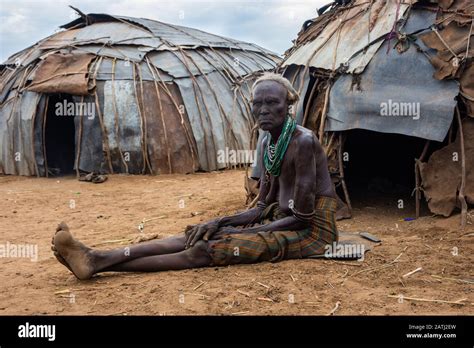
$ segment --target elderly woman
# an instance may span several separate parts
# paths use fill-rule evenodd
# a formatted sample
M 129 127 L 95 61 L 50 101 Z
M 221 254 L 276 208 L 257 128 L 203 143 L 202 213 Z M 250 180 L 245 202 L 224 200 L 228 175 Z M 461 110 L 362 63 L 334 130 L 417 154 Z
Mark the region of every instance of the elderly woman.
M 95 250 L 74 239 L 65 223 L 59 225 L 53 239 L 52 249 L 59 262 L 66 266 L 78 279 L 87 279 L 100 272 L 150 272 L 268 261 L 274 262 L 286 259 L 298 259 L 324 254 L 326 246 L 338 241 L 338 234 L 335 219 L 336 197 L 327 167 L 327 158 L 318 140 L 311 130 L 299 126 L 289 113 L 289 107 L 298 100 L 298 95 L 288 80 L 276 74 L 265 74 L 254 83 L 253 90 L 252 111 L 261 129 L 267 132 L 262 145 L 260 161 L 265 169 L 261 178 L 259 197 L 256 207 L 239 214 L 222 217 L 194 226 L 188 226 L 183 234 L 160 240 L 148 242 L 108 251 Z

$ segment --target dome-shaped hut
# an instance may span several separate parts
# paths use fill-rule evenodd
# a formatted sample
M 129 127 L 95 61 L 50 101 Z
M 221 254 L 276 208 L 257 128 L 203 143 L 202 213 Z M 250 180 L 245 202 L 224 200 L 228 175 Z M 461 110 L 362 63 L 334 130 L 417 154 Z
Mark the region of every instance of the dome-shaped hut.
M 254 122 L 248 102 L 251 82 L 259 72 L 274 68 L 279 59 L 277 55 L 256 45 L 214 35 L 198 30 L 146 19 L 100 14 L 84 14 L 79 11 L 80 17 L 62 26 L 62 30 L 11 56 L 0 68 L 0 173 L 45 176 L 52 173 L 76 171 L 112 173 L 188 173 L 197 170 L 211 171 L 230 165 L 218 160 L 219 151 L 250 149 L 250 139 Z
M 328 156 L 330 171 L 340 196 L 345 197 L 346 207 L 339 210 L 339 218 L 350 216 L 350 192 L 357 199 L 364 199 L 372 193 L 401 208 L 408 208 L 411 195 L 415 191 L 416 212 L 404 210 L 407 217 L 419 215 L 421 194 L 424 194 L 432 213 L 449 216 L 457 207 L 462 208 L 463 223 L 466 223 L 467 203 L 474 204 L 474 29 L 474 7 L 471 0 L 408 1 L 394 0 L 345 0 L 335 2 L 318 11 L 318 16 L 305 22 L 293 46 L 287 52 L 278 70 L 291 81 L 302 97 L 295 109 L 298 122 L 315 131 Z M 252 176 L 258 176 L 258 167 Z

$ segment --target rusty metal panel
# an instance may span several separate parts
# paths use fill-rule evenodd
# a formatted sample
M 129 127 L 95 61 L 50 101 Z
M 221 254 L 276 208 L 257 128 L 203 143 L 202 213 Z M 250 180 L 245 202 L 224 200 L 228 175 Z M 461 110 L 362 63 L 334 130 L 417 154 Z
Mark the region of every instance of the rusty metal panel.
M 18 100 L 17 94 L 16 90 L 12 92 L 15 94 L 9 102 L 3 105 L 0 109 L 0 140 L 1 138 L 0 147 L 0 174 L 16 174 L 14 162 L 13 139 L 13 129 L 12 131 L 13 123 L 13 110 Z
M 307 92 L 308 87 L 310 78 L 309 74 L 309 70 L 302 66 L 291 65 L 285 70 L 284 75 L 292 84 L 297 91 L 300 97 L 299 101 L 294 106 L 294 111 L 298 124 L 302 124 L 304 113 L 304 102 L 305 96 Z
M 7 174 L 23 175 L 27 176 L 36 174 L 34 163 L 35 158 L 34 153 L 33 140 L 31 136 L 33 133 L 33 117 L 35 114 L 40 95 L 34 92 L 24 91 L 21 96 L 16 97 L 0 109 L 0 136 L 2 140 L 0 151 L 0 172 Z
M 284 61 L 282 66 L 294 64 L 332 70 L 337 69 L 342 63 L 348 63 L 348 73 L 361 73 L 370 61 L 381 45 L 382 41 L 372 45 L 349 61 L 353 54 L 362 49 L 370 42 L 389 33 L 393 27 L 396 17 L 398 0 L 387 0 L 381 9 L 371 31 L 369 29 L 372 12 L 368 10 L 372 3 L 364 0 L 357 0 L 349 10 L 341 11 L 338 16 L 328 23 L 317 37 L 294 50 Z M 401 18 L 409 6 L 408 1 L 399 5 L 399 13 Z
M 146 81 L 143 86 L 143 112 L 146 119 L 147 129 L 147 151 L 151 166 L 154 174 L 183 173 L 190 173 L 197 169 L 197 157 L 194 163 L 192 151 L 195 151 L 195 146 L 190 125 L 185 113 L 181 114 L 179 107 L 182 103 L 178 88 L 173 83 L 166 86 L 170 92 L 175 102 L 174 103 L 162 85 Z M 188 134 L 185 133 L 187 128 Z
M 121 80 L 116 81 L 106 81 L 104 85 L 104 124 L 107 130 L 108 143 L 109 143 L 114 171 L 119 172 L 126 172 L 136 174 L 141 173 L 143 166 L 141 126 L 141 120 L 135 94 L 133 81 Z
M 130 62 L 119 59 L 115 61 L 115 66 L 113 66 L 113 59 L 107 58 L 103 58 L 99 67 L 96 78 L 98 80 L 111 80 L 112 78 L 115 80 L 133 80 L 133 72 L 132 63 Z
M 34 153 L 37 167 L 38 171 L 37 175 L 42 176 L 46 176 L 46 164 L 45 155 L 43 151 L 43 145 L 44 141 L 43 136 L 43 125 L 45 109 L 47 105 L 48 96 L 44 94 L 40 94 L 40 98 L 37 107 L 36 111 L 36 115 L 34 118 L 34 132 L 33 136 L 34 146 Z
M 227 135 L 226 145 L 229 149 L 240 150 L 250 150 L 250 140 L 251 128 L 255 121 L 252 115 L 248 115 L 247 113 L 242 113 L 241 109 L 237 103 L 238 99 L 234 100 L 234 94 L 227 81 L 221 74 L 216 72 L 207 75 L 211 87 L 217 96 L 220 106 L 224 113 L 223 121 L 226 126 Z M 225 150 L 225 148 L 220 148 L 221 150 Z
M 71 29 L 66 31 L 60 32 L 41 43 L 39 48 L 44 49 L 59 48 L 69 46 L 72 44 L 76 46 L 90 44 L 103 44 L 136 45 L 156 47 L 163 43 L 160 39 L 156 37 L 146 29 L 131 25 L 126 22 L 106 22 L 96 23 L 76 29 Z
M 111 47 L 107 47 L 103 45 L 91 44 L 86 45 L 82 45 L 78 47 L 73 51 L 79 53 L 90 53 L 95 55 L 113 58 L 117 58 L 126 61 L 131 61 L 138 62 L 142 61 L 147 53 L 153 50 L 153 47 L 143 46 L 118 45 Z
M 175 78 L 187 77 L 191 75 L 200 75 L 201 73 L 208 73 L 216 70 L 198 54 L 190 50 L 186 50 L 184 55 L 178 51 L 173 52 L 167 51 L 153 52 L 148 55 L 148 57 L 155 66 L 164 71 Z
M 93 108 L 94 112 L 93 116 L 89 115 L 76 115 L 74 120 L 75 124 L 76 140 L 76 157 L 80 148 L 77 168 L 86 172 L 98 172 L 102 173 L 108 171 L 102 145 L 103 134 L 100 124 L 99 112 L 103 110 L 97 110 L 94 96 L 87 96 L 83 98 L 79 97 L 73 97 L 74 102 L 82 102 L 90 104 Z M 102 82 L 99 86 L 103 88 L 104 84 Z M 79 133 L 81 136 L 79 140 Z
M 208 171 L 226 167 L 226 163 L 218 163 L 217 159 L 219 150 L 250 150 L 250 133 L 248 115 L 242 112 L 236 102 L 234 105 L 234 96 L 226 80 L 216 71 L 205 76 L 197 76 L 194 83 L 189 79 L 180 79 L 176 80 L 182 96 L 192 128 L 198 151 L 200 169 Z
M 219 47 L 259 52 L 263 52 L 277 56 L 276 54 L 257 45 L 236 40 L 212 34 L 196 29 L 141 18 L 135 18 L 120 16 L 119 18 L 126 20 L 132 23 L 136 23 L 149 29 L 157 37 L 175 46 L 180 46 L 192 48 L 195 48 L 199 46 L 210 47 Z

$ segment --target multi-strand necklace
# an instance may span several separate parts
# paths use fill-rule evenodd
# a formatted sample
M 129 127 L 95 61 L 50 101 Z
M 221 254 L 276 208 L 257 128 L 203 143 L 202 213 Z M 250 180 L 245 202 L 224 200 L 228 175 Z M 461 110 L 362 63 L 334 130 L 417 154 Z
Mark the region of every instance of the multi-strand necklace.
M 264 164 L 267 172 L 277 177 L 280 175 L 282 162 L 290 141 L 293 133 L 296 127 L 296 122 L 291 116 L 287 116 L 281 133 L 276 144 L 273 141 L 270 132 L 268 135 L 268 141 L 266 149 L 264 153 Z

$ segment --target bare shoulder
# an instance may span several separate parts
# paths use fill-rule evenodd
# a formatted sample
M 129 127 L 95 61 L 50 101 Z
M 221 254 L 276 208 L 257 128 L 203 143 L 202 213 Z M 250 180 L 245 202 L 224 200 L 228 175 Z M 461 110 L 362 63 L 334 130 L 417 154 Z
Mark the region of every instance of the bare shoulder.
M 310 148 L 316 151 L 320 148 L 320 145 L 318 140 L 314 134 L 313 131 L 307 128 L 298 125 L 295 130 L 293 137 L 296 147 L 302 149 L 308 149 Z

